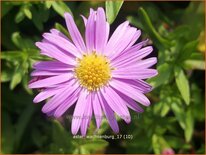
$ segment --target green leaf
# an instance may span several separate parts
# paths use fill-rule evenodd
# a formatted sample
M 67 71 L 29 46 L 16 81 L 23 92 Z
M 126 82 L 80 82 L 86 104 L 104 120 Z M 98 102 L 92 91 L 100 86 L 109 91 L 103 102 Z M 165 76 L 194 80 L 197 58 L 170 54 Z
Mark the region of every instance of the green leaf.
M 159 35 L 159 34 L 154 27 L 148 15 L 144 9 L 142 8 L 140 8 L 139 11 L 140 18 L 142 22 L 142 26 L 143 25 L 145 30 L 149 35 L 152 39 L 153 42 L 160 48 L 165 47 L 169 47 L 171 46 L 171 42 L 168 40 Z
M 1 52 L 1 59 L 7 60 L 8 61 L 21 60 L 23 55 L 22 56 L 22 51 L 3 51 L 5 52 Z
M 65 27 L 58 23 L 55 23 L 55 28 L 57 29 L 64 34 L 69 38 L 70 38 L 69 32 L 64 28 Z
M 185 124 L 185 112 L 182 106 L 181 105 L 177 103 L 173 103 L 171 106 L 172 110 L 174 113 L 182 129 L 185 129 L 186 125 Z
M 51 1 L 45 1 L 45 5 L 47 9 L 51 9 L 49 8 L 51 7 L 53 2 Z
M 23 11 L 27 18 L 32 19 L 32 14 L 29 8 L 28 7 L 24 7 L 23 10 Z
M 24 75 L 26 76 L 23 76 L 22 80 L 22 84 L 24 88 L 27 92 L 28 94 L 32 95 L 33 94 L 32 89 L 30 89 L 28 88 L 28 84 L 29 80 L 28 79 L 28 75 Z M 26 68 L 26 70 L 27 70 L 27 69 Z
M 192 70 L 196 69 L 201 70 L 205 70 L 205 61 L 199 60 L 187 60 L 183 62 L 183 67 L 186 69 Z
M 53 9 L 60 15 L 63 17 L 64 17 L 64 13 L 67 12 L 71 14 L 72 16 L 72 11 L 70 9 L 65 3 L 66 2 L 60 1 L 53 1 L 52 4 Z
M 13 76 L 12 77 L 10 85 L 10 89 L 12 90 L 20 83 L 22 79 L 22 75 L 19 69 L 16 71 L 15 71 Z
M 23 11 L 21 9 L 17 14 L 15 18 L 15 22 L 18 23 L 20 23 L 25 17 L 25 15 Z
M 107 20 L 110 24 L 113 23 L 113 22 L 118 14 L 122 5 L 124 1 L 120 0 L 118 1 L 107 1 L 105 2 L 106 14 Z
M 153 133 L 152 140 L 152 146 L 155 153 L 156 154 L 160 154 L 164 148 L 169 148 L 169 146 L 165 139 L 162 137 L 158 135 L 154 134 Z
M 162 117 L 166 116 L 170 109 L 170 107 L 166 104 L 165 103 L 162 105 L 161 114 L 160 112 L 161 117 Z
M 185 120 L 186 118 L 185 123 L 186 127 L 184 131 L 185 135 L 186 142 L 190 142 L 192 137 L 194 126 L 194 120 L 191 110 L 188 110 L 186 114 Z
M 169 80 L 172 70 L 172 66 L 170 64 L 166 63 L 163 64 L 158 66 L 157 69 L 158 71 L 158 75 L 155 77 L 148 80 L 149 83 L 155 88 L 165 83 Z
M 196 52 L 197 50 L 198 40 L 194 40 L 194 41 L 189 42 L 186 44 L 185 44 L 183 48 L 180 52 L 179 57 L 177 61 L 181 62 L 185 60 L 190 58 L 191 54 Z
M 26 37 L 23 38 L 20 34 L 20 32 L 14 32 L 12 35 L 12 40 L 15 45 L 20 49 L 26 49 L 27 50 L 28 49 L 35 48 L 34 43 L 34 41 L 29 38 L 24 38 Z
M 12 76 L 12 70 L 9 68 L 5 68 L 7 69 L 3 68 L 5 69 L 1 71 L 1 82 L 7 82 L 11 80 Z
M 176 66 L 174 70 L 175 74 L 175 78 L 176 84 L 186 104 L 189 105 L 190 101 L 190 92 L 189 83 L 187 78 L 184 72 L 180 67 Z

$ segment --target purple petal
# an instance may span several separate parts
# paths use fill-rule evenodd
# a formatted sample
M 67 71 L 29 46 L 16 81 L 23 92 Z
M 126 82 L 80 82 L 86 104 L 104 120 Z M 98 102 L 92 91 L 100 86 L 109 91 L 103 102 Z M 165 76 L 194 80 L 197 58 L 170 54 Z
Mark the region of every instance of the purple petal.
M 116 134 L 117 132 L 118 134 L 119 130 L 118 124 L 113 111 L 112 110 L 109 106 L 108 104 L 102 95 L 98 92 L 97 91 L 99 101 L 103 110 L 108 121 L 112 129 Z
M 114 70 L 112 73 L 112 77 L 116 78 L 129 79 L 145 79 L 153 77 L 157 75 L 158 74 L 157 70 L 153 69 L 143 69 L 139 70 L 135 68 L 131 68 L 133 69 L 128 69 Z
M 82 17 L 85 27 L 86 27 L 87 22 L 87 18 L 82 15 L 80 16 Z
M 92 97 L 92 101 L 94 114 L 96 121 L 97 128 L 99 128 L 101 124 L 103 115 L 102 112 L 101 104 L 100 103 L 98 97 L 96 93 L 91 94 L 94 95 Z
M 107 102 L 108 104 L 114 112 L 116 112 L 118 116 L 120 116 L 123 120 L 124 118 L 125 122 L 129 123 L 131 120 L 131 119 L 128 109 L 123 101 L 119 96 L 113 89 L 109 87 L 105 87 L 104 90 L 102 88 L 101 93 Z
M 119 40 L 117 45 L 115 47 L 114 45 L 113 52 L 111 52 L 110 56 L 109 54 L 110 59 L 112 59 L 116 57 L 127 48 L 129 47 L 129 45 L 136 33 L 136 32 L 140 33 L 140 31 L 137 31 L 136 28 L 131 27 L 127 28 L 126 32 L 123 37 Z
M 86 25 L 86 29 L 85 36 L 87 48 L 89 53 L 90 53 L 94 50 L 95 44 L 95 24 L 96 26 L 95 21 L 95 12 L 93 11 L 91 12 Z
M 60 117 L 74 104 L 77 100 L 79 96 L 79 94 L 81 90 L 81 88 L 78 88 L 69 96 L 68 97 L 62 104 L 61 102 L 61 106 L 60 104 L 56 110 L 55 109 L 54 115 L 56 118 Z
M 150 92 L 152 88 L 152 86 L 151 86 L 147 83 L 142 80 L 137 79 L 139 80 L 124 79 L 116 79 L 118 80 L 128 84 L 141 92 L 144 93 Z
M 34 99 L 33 102 L 36 103 L 40 102 L 50 97 L 51 97 L 61 91 L 63 91 L 64 88 L 60 87 L 55 87 L 57 88 L 48 88 L 39 93 Z
M 136 32 L 130 42 L 128 46 L 126 46 L 128 47 L 124 49 L 126 50 L 132 46 L 138 39 L 141 35 L 141 30 L 140 30 L 136 31 Z
M 32 72 L 31 75 L 32 76 L 55 76 L 67 73 L 69 73 L 69 71 L 48 71 L 36 70 Z
M 70 41 L 68 37 L 58 30 L 56 29 L 51 29 L 50 31 L 51 33 L 59 36 L 69 41 Z
M 128 107 L 135 111 L 141 113 L 145 111 L 142 109 L 143 108 L 139 106 L 138 103 L 137 103 L 132 99 L 125 95 L 121 93 L 118 93 L 125 102 Z
M 53 97 L 43 106 L 42 111 L 42 112 L 47 113 L 55 109 L 60 105 L 65 102 L 66 99 L 78 88 L 78 84 L 76 82 L 74 85 L 74 80 L 72 80 L 69 85 L 65 86 L 65 89 L 64 89 L 57 94 Z
M 106 41 L 105 43 L 106 37 L 107 25 L 106 20 L 105 13 L 103 8 L 99 8 L 97 9 L 96 22 L 96 33 L 95 37 L 96 45 L 95 43 L 96 47 L 96 52 L 101 53 L 103 52 L 103 48 L 104 48 Z
M 104 51 L 106 55 L 108 55 L 112 52 L 113 52 L 115 46 L 118 44 L 119 40 L 121 40 L 122 36 L 123 38 L 129 24 L 129 22 L 127 21 L 119 25 L 110 38 L 106 46 Z
M 150 102 L 145 95 L 140 92 L 134 88 L 120 81 L 114 79 L 110 81 L 110 85 L 118 91 L 133 99 L 146 106 L 149 106 L 150 104 Z
M 141 51 L 139 53 L 139 50 L 147 43 L 147 39 L 146 41 L 141 42 L 131 47 L 126 50 L 123 51 L 120 55 L 115 57 L 114 59 L 113 57 L 111 64 L 113 65 L 111 66 L 116 66 L 118 64 L 123 64 L 127 62 L 130 62 L 132 60 L 136 60 L 134 61 L 141 60 L 137 57 L 140 56 L 143 54 L 145 54 L 145 53 L 140 53 Z M 150 50 L 147 50 L 146 55 L 147 53 L 147 55 L 151 53 L 152 52 L 151 48 Z
M 91 99 L 92 95 L 91 93 L 90 93 L 87 98 L 86 102 L 87 104 L 87 108 L 85 108 L 85 109 L 82 122 L 81 127 L 81 133 L 84 137 L 86 134 L 86 132 L 90 121 L 92 116 L 92 97 Z
M 78 101 L 77 101 L 73 115 L 71 128 L 72 134 L 76 135 L 80 127 L 82 120 L 84 112 L 87 107 L 87 102 L 86 102 L 88 97 L 88 93 L 87 90 L 83 90 L 80 94 Z
M 34 68 L 38 70 L 42 70 L 53 71 L 68 71 L 73 69 L 74 67 L 70 65 L 65 64 L 58 61 L 41 61 L 36 63 L 33 65 L 33 69 Z
M 47 43 L 37 42 L 36 45 L 38 47 L 43 51 L 42 54 L 47 53 L 49 57 L 55 58 L 55 59 L 60 61 L 66 64 L 73 65 L 77 64 L 76 63 L 76 61 L 72 58 L 65 54 L 56 47 L 54 45 Z
M 81 55 L 81 54 L 71 42 L 66 39 L 61 37 L 58 35 L 53 34 L 49 33 L 45 33 L 44 32 L 43 37 L 46 39 L 50 42 L 54 44 L 55 45 L 56 45 L 64 50 L 70 54 L 71 54 L 76 57 L 79 57 L 80 59 Z
M 79 50 L 83 53 L 86 51 L 86 48 L 82 37 L 75 23 L 73 17 L 68 13 L 66 13 L 64 14 L 65 18 L 67 27 L 69 31 L 71 37 L 74 43 Z
M 68 73 L 60 75 L 47 78 L 43 79 L 44 80 L 39 80 L 30 84 L 29 83 L 29 88 L 39 88 L 46 87 L 57 84 L 67 81 L 68 81 L 74 76 L 70 73 Z

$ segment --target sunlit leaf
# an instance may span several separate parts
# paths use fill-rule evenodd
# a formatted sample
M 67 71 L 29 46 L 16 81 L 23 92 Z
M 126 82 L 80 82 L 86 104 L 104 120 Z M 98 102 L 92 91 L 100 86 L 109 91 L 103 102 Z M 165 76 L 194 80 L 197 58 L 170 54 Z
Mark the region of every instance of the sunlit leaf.
M 176 66 L 174 70 L 175 74 L 175 80 L 178 88 L 186 104 L 189 105 L 190 101 L 190 92 L 189 83 L 187 78 L 184 72 L 181 68 Z
M 190 141 L 192 137 L 194 125 L 194 120 L 193 116 L 191 112 L 191 110 L 188 110 L 186 114 L 185 121 L 186 119 L 185 126 L 186 124 L 185 133 L 185 138 L 187 142 L 191 142 Z
M 193 69 L 205 70 L 205 61 L 197 60 L 186 60 L 185 62 L 184 60 L 183 67 L 186 69 L 194 70 Z
M 118 1 L 107 1 L 105 2 L 106 14 L 107 20 L 110 24 L 113 23 L 113 22 L 118 14 L 122 5 L 124 1 L 120 0 Z
M 24 14 L 25 14 L 27 18 L 32 19 L 32 14 L 29 8 L 28 7 L 24 7 L 23 12 L 24 10 Z
M 66 4 L 65 2 L 61 1 L 53 1 L 52 4 L 53 9 L 60 15 L 63 17 L 64 17 L 64 13 L 67 12 L 71 14 L 72 16 L 72 13 L 70 9 Z
M 22 78 L 22 72 L 21 74 L 20 70 L 16 70 L 18 71 L 14 72 L 14 76 L 13 74 L 10 85 L 10 89 L 12 89 L 12 90 L 21 82 Z

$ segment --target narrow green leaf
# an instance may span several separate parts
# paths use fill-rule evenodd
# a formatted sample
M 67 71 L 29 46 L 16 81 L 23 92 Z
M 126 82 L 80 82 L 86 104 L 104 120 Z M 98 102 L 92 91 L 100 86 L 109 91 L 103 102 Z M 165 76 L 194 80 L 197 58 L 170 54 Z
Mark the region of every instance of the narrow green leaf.
M 110 24 L 113 23 L 113 22 L 118 14 L 122 5 L 124 1 L 118 0 L 120 1 L 107 1 L 105 2 L 106 14 L 107 20 Z
M 185 129 L 186 125 L 185 124 L 185 112 L 183 108 L 181 107 L 183 106 L 178 105 L 180 104 L 175 103 L 171 105 L 172 110 L 174 113 L 176 117 L 176 118 L 178 121 L 182 129 Z
M 162 116 L 160 117 L 162 117 L 166 116 L 170 109 L 170 108 L 167 104 L 163 104 L 160 115 Z
M 191 110 L 188 110 L 186 114 L 185 120 L 186 119 L 185 121 L 186 127 L 184 131 L 185 131 L 185 136 L 186 142 L 190 142 L 190 141 L 192 137 L 194 126 L 194 120 Z
M 150 36 L 156 45 L 161 48 L 162 46 L 165 47 L 169 47 L 171 44 L 172 43 L 168 40 L 159 35 L 159 34 L 154 27 L 148 15 L 144 9 L 142 8 L 140 8 L 139 11 L 140 18 L 142 22 L 143 27 L 144 25 L 145 30 Z
M 187 60 L 183 62 L 183 67 L 186 69 L 192 70 L 196 69 L 201 70 L 205 70 L 205 61 L 199 60 Z
M 60 15 L 63 17 L 64 17 L 64 13 L 67 12 L 71 14 L 72 16 L 72 11 L 70 9 L 65 3 L 66 2 L 60 1 L 53 1 L 52 4 L 53 9 Z
M 187 105 L 189 105 L 190 101 L 190 92 L 189 83 L 187 78 L 184 72 L 180 67 L 176 66 L 174 70 L 175 74 L 175 80 L 178 88 L 183 98 Z
M 24 10 L 24 14 L 25 14 L 27 18 L 32 19 L 32 14 L 29 8 L 28 7 L 24 7 L 23 12 Z
M 13 59 L 18 60 L 22 59 L 23 54 L 22 56 L 22 51 L 4 51 L 2 52 L 1 53 L 1 59 L 4 59 L 9 61 L 13 61 L 15 60 Z
M 12 77 L 10 85 L 10 89 L 12 90 L 20 83 L 22 79 L 22 75 L 21 72 L 17 71 L 16 71 Z
M 15 18 L 15 22 L 18 23 L 20 23 L 25 17 L 25 15 L 23 11 L 21 10 L 16 14 Z

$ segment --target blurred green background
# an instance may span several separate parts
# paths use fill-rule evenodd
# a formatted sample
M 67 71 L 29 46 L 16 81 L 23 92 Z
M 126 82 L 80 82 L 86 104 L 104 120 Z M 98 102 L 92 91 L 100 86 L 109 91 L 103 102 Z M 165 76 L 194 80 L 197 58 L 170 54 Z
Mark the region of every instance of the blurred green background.
M 160 154 L 170 149 L 170 153 L 186 153 L 190 154 L 205 153 L 205 106 L 204 102 L 205 86 L 204 76 L 205 72 L 204 56 L 205 52 L 205 40 L 204 23 L 205 15 L 203 2 L 125 2 L 122 5 L 122 1 L 114 2 L 65 2 L 61 1 L 17 2 L 9 2 L 5 1 L 1 3 L 1 95 L 2 140 L 2 148 L 1 153 L 77 153 L 81 154 L 90 153 L 153 153 Z M 84 31 L 83 22 L 79 14 L 88 16 L 89 8 L 102 7 L 106 8 L 107 17 L 109 22 L 112 23 L 111 32 L 123 21 L 128 20 L 135 26 L 142 30 L 142 35 L 141 40 L 149 38 L 154 47 L 154 51 L 151 56 L 158 56 L 158 62 L 156 66 L 160 75 L 147 81 L 154 86 L 154 90 L 147 94 L 152 103 L 150 107 L 146 107 L 144 113 L 139 115 L 131 111 L 133 121 L 128 125 L 119 119 L 120 134 L 115 136 L 120 139 L 106 139 L 92 138 L 76 139 L 71 135 L 70 128 L 71 121 L 66 117 L 62 117 L 58 121 L 48 117 L 41 112 L 41 108 L 44 103 L 36 104 L 32 103 L 33 98 L 39 92 L 30 90 L 27 86 L 29 81 L 33 63 L 40 60 L 47 60 L 47 58 L 40 55 L 38 50 L 34 45 L 35 42 L 41 40 L 42 33 L 47 32 L 52 28 L 57 28 L 68 36 L 63 15 L 65 11 L 72 13 L 79 28 Z M 88 135 L 115 135 L 110 128 L 106 120 L 104 120 L 100 130 L 95 132 L 95 122 L 93 121 L 89 128 Z M 125 137 L 120 135 L 128 135 L 133 137 Z

